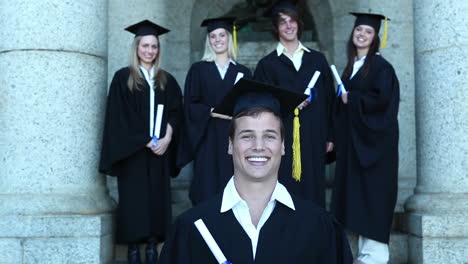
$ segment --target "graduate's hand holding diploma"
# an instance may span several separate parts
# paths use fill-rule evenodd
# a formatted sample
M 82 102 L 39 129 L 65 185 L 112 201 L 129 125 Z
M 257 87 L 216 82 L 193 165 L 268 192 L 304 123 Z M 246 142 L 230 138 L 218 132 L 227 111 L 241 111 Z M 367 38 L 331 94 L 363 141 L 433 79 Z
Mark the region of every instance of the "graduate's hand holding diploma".
M 326 142 L 326 151 L 327 153 L 333 151 L 334 147 L 334 143 L 332 142 Z
M 304 92 L 304 94 L 308 95 L 310 97 L 303 102 L 297 107 L 301 110 L 306 107 L 311 103 L 314 98 L 314 93 L 315 85 L 321 73 L 319 72 L 321 71 L 315 71 L 311 79 Z
M 336 69 L 335 65 L 331 65 L 330 67 L 334 76 L 335 79 L 338 86 L 337 97 L 340 96 L 344 104 L 347 104 L 347 93 L 348 93 Z
M 341 98 L 344 104 L 347 104 L 348 100 L 347 95 L 348 97 L 348 93 L 342 93 L 341 96 Z
M 307 98 L 306 100 L 301 103 L 298 107 L 298 108 L 302 110 L 302 109 L 306 107 L 310 104 Z
M 166 134 L 164 137 L 157 140 L 156 144 L 154 144 L 154 139 L 151 139 L 146 146 L 152 150 L 154 154 L 161 156 L 165 153 L 172 139 L 172 135 L 173 131 L 172 126 L 168 123 L 166 130 Z
M 194 223 L 200 234 L 219 264 L 231 264 L 233 263 L 229 262 L 219 247 L 217 243 L 204 223 L 202 219 L 198 219 L 198 220 L 194 222 Z

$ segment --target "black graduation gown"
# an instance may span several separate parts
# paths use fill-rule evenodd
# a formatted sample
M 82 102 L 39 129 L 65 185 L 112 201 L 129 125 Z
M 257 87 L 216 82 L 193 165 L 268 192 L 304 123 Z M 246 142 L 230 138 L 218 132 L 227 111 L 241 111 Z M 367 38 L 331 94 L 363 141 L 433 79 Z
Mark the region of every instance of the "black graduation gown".
M 278 202 L 270 217 L 260 231 L 255 260 L 253 258 L 252 248 L 250 239 L 236 219 L 232 210 L 220 214 L 222 193 L 186 212 L 177 219 L 173 227 L 173 231 L 162 249 L 159 264 L 213 264 L 217 263 L 214 257 L 193 223 L 198 219 L 202 219 L 229 262 L 236 264 L 269 264 L 273 263 L 316 264 L 341 264 L 352 263 L 352 257 L 345 233 L 330 214 L 309 202 L 293 196 L 295 211 Z
M 388 244 L 392 220 L 397 197 L 398 163 L 398 141 L 399 135 L 397 118 L 399 103 L 399 83 L 393 67 L 381 56 L 376 55 L 371 63 L 368 75 L 363 77 L 362 67 L 351 80 L 343 80 L 348 91 L 348 104 L 343 104 L 341 98 L 337 98 L 335 116 L 336 151 L 337 157 L 335 183 L 332 199 L 332 211 L 345 226 L 352 231 L 364 236 Z
M 177 172 L 174 168 L 175 163 L 174 146 L 176 142 L 178 126 L 181 121 L 182 107 L 181 90 L 175 79 L 167 72 L 167 83 L 163 92 L 159 87 L 155 90 L 155 104 L 165 104 L 160 137 L 165 135 L 167 123 L 171 124 L 175 132 L 169 148 L 163 156 L 156 156 L 146 145 L 151 139 L 149 135 L 149 86 L 145 81 L 138 91 L 129 92 L 127 81 L 130 73 L 129 68 L 123 68 L 115 73 L 108 93 L 101 157 L 99 171 L 112 176 L 117 176 L 118 183 L 119 201 L 117 212 L 117 243 L 134 243 L 151 236 L 157 237 L 159 241 L 164 241 L 165 233 L 171 222 L 170 176 L 176 176 Z
M 230 63 L 224 79 L 222 79 L 218 70 L 214 62 L 201 61 L 193 64 L 188 73 L 185 84 L 184 99 L 185 125 L 184 133 L 187 133 L 185 138 L 188 142 L 185 154 L 190 156 L 182 162 L 177 162 L 183 164 L 193 159 L 194 160 L 193 175 L 189 196 L 193 204 L 196 204 L 211 197 L 216 193 L 221 192 L 233 174 L 232 158 L 228 153 L 228 130 L 230 121 L 222 119 L 210 117 L 211 109 L 216 106 L 233 86 L 238 72 L 244 73 L 244 78 L 251 79 L 251 74 L 249 69 L 242 65 Z
M 300 134 L 302 175 L 300 183 L 292 178 L 292 153 L 294 113 L 282 118 L 285 128 L 285 154 L 282 160 L 279 172 L 279 180 L 290 192 L 308 200 L 312 200 L 321 206 L 325 208 L 325 171 L 326 141 L 333 141 L 331 116 L 334 94 L 334 89 L 332 75 L 328 64 L 323 54 L 313 50 L 304 53 L 299 71 L 294 68 L 292 61 L 283 54 L 278 57 L 276 50 L 259 61 L 254 74 L 254 79 L 303 94 L 315 71 L 320 71 L 321 74 L 315 86 L 315 96 L 311 104 L 301 111 L 299 115 L 300 123 Z

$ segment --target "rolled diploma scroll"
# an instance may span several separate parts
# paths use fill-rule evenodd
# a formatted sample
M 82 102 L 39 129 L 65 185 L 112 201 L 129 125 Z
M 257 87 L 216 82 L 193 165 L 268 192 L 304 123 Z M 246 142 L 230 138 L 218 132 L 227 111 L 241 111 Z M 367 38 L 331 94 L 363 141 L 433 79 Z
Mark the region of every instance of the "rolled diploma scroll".
M 244 77 L 244 73 L 240 72 L 238 72 L 234 83 L 235 84 L 242 78 Z
M 330 66 L 334 76 L 337 83 L 337 84 L 341 90 L 342 93 L 347 93 L 347 92 L 337 71 L 335 65 L 332 65 Z
M 231 264 L 226 258 L 211 234 L 204 223 L 202 219 L 198 219 L 198 220 L 194 222 L 194 223 L 198 230 L 201 235 L 215 257 L 219 264 Z
M 163 104 L 158 104 L 157 107 L 156 125 L 155 130 L 155 135 L 159 140 L 161 130 L 162 116 L 163 116 L 164 106 Z
M 311 96 L 310 95 L 310 88 L 314 88 L 315 84 L 317 81 L 321 73 L 319 71 L 315 71 L 315 72 L 310 81 L 304 92 L 304 94 Z
M 155 133 L 153 137 L 154 141 L 153 142 L 153 146 L 156 146 L 157 142 L 157 141 L 160 137 L 161 127 L 163 113 L 164 109 L 164 105 L 162 104 L 158 104 L 157 107 L 157 112 L 155 126 Z

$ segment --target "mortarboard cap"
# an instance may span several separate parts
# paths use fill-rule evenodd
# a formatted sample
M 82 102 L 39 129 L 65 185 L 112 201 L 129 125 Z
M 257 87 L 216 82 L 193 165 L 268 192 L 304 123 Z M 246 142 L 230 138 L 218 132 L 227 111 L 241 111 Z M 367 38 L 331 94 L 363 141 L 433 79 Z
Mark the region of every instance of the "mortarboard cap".
M 294 109 L 305 100 L 307 99 L 307 95 L 297 93 L 287 90 L 282 89 L 263 83 L 245 79 L 240 79 L 236 84 L 222 100 L 219 105 L 214 108 L 213 112 L 235 117 L 238 114 L 248 109 L 256 107 L 266 107 L 279 116 L 286 116 L 293 113 Z
M 362 13 L 351 12 L 352 15 L 356 16 L 354 27 L 356 27 L 360 25 L 367 25 L 373 27 L 377 33 L 379 32 L 381 24 L 381 20 L 391 20 L 380 14 Z
M 265 11 L 264 16 L 269 17 L 275 17 L 277 14 L 286 9 L 289 9 L 297 12 L 297 4 L 298 0 L 277 0 Z
M 209 33 L 216 29 L 221 28 L 223 28 L 231 32 L 233 31 L 233 25 L 236 18 L 234 17 L 220 17 L 216 18 L 209 18 L 202 21 L 201 26 L 202 27 L 207 27 L 207 32 Z
M 154 23 L 148 20 L 144 20 L 142 21 L 137 23 L 126 28 L 125 29 L 125 30 L 134 34 L 135 34 L 135 37 L 140 36 L 144 36 L 151 35 L 158 36 L 169 32 L 171 30 L 169 30 Z

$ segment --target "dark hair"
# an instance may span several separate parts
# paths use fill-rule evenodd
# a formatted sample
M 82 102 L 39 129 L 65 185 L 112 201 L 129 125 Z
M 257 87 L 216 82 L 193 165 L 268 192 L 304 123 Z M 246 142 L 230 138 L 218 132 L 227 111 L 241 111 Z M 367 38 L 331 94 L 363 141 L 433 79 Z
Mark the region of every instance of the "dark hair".
M 297 33 L 298 39 L 300 39 L 303 31 L 304 25 L 304 23 L 300 17 L 299 13 L 296 11 L 292 9 L 280 9 L 276 14 L 272 16 L 272 25 L 273 25 L 272 29 L 272 33 L 275 39 L 279 41 L 279 33 L 278 28 L 281 18 L 281 14 L 289 16 L 292 20 L 297 22 L 298 26 L 298 30 Z
M 354 27 L 347 43 L 347 64 L 343 73 L 342 78 L 344 80 L 348 80 L 351 76 L 353 69 L 354 62 L 357 55 L 357 51 L 356 47 L 353 42 L 353 34 L 355 29 Z M 379 51 L 380 43 L 380 39 L 377 31 L 375 34 L 371 44 L 368 51 L 364 64 L 361 72 L 365 78 L 369 72 L 370 65 L 374 57 Z
M 266 107 L 258 106 L 260 107 L 256 107 L 250 108 L 241 112 L 234 117 L 231 121 L 229 129 L 229 137 L 232 141 L 233 140 L 235 131 L 236 131 L 236 120 L 241 117 L 247 116 L 252 117 L 257 117 L 262 114 L 265 113 L 271 113 L 280 120 L 280 135 L 283 142 L 284 140 L 285 131 L 284 127 L 283 122 L 280 116 L 279 116 L 270 109 Z

